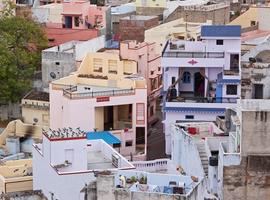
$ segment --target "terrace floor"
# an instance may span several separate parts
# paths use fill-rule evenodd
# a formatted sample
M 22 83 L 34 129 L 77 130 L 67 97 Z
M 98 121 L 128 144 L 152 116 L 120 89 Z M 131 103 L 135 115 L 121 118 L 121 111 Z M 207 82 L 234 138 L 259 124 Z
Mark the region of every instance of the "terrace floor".
M 112 161 L 110 159 L 106 158 L 104 154 L 100 151 L 96 151 L 92 152 L 88 152 L 87 156 L 88 164 L 88 170 L 97 169 L 109 169 L 116 168 L 112 165 Z

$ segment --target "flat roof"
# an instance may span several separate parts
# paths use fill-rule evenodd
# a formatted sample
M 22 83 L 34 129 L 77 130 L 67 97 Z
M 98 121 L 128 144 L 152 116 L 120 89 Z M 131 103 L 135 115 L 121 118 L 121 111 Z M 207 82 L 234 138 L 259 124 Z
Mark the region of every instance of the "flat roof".
M 237 25 L 203 25 L 201 29 L 201 36 L 204 37 L 240 37 L 241 35 L 241 26 Z
M 133 15 L 125 17 L 124 17 L 119 20 L 137 20 L 144 21 L 156 18 L 159 18 L 156 16 L 151 16 L 137 15 Z
M 49 102 L 49 93 L 41 91 L 32 91 L 28 93 L 23 99 L 35 100 L 40 101 L 45 101 Z

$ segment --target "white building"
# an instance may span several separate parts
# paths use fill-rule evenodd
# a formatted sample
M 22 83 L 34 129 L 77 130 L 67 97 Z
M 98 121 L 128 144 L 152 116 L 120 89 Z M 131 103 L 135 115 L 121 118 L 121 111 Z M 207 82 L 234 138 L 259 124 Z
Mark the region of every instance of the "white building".
M 163 68 L 164 77 L 164 95 L 163 106 L 166 141 L 166 153 L 171 154 L 171 142 L 170 125 L 171 123 L 187 121 L 215 121 L 216 117 L 224 114 L 225 108 L 234 105 L 239 97 L 241 92 L 240 81 L 240 47 L 241 43 L 240 39 L 241 31 L 240 26 L 210 26 L 206 25 L 202 26 L 201 35 L 202 41 L 169 40 L 163 51 L 161 64 Z
M 114 171 L 120 169 L 134 169 L 134 166 L 130 163 L 109 145 L 103 140 L 89 140 L 86 133 L 77 129 L 60 129 L 56 131 L 52 130 L 47 132 L 43 132 L 43 142 L 40 144 L 33 144 L 33 190 L 42 190 L 43 194 L 49 199 L 78 200 L 83 198 L 81 195 L 80 190 L 88 183 L 95 180 L 94 172 L 98 171 L 109 170 Z

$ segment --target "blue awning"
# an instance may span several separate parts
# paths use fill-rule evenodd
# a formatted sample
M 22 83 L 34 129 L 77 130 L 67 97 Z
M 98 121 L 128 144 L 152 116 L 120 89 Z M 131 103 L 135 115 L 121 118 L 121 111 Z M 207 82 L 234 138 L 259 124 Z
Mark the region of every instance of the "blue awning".
M 99 132 L 88 132 L 87 135 L 87 139 L 90 140 L 95 140 L 102 139 L 107 143 L 110 145 L 117 144 L 121 144 L 121 141 L 115 136 L 110 132 L 108 131 L 101 131 Z

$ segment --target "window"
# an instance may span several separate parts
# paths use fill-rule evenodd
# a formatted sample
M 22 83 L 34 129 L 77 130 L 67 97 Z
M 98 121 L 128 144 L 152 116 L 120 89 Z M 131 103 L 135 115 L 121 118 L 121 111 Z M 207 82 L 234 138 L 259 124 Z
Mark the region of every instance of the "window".
M 226 94 L 229 95 L 237 95 L 237 85 L 227 85 L 226 88 Z
M 132 67 L 132 62 L 125 62 L 124 65 L 124 74 L 127 75 L 131 75 L 133 73 L 132 69 L 133 65 Z
M 117 61 L 115 60 L 110 60 L 108 61 L 109 73 L 116 74 L 117 74 Z
M 190 72 L 184 72 L 183 75 L 183 81 L 182 79 L 183 83 L 190 83 L 191 81 L 191 76 Z
M 74 23 L 75 27 L 79 27 L 79 17 L 74 17 Z
M 132 146 L 133 144 L 133 142 L 131 141 L 126 141 L 125 146 L 128 147 Z
M 60 65 L 60 62 L 55 62 L 56 65 Z
M 174 77 L 172 77 L 171 82 L 171 84 L 174 84 L 176 80 L 176 78 Z
M 136 106 L 136 120 L 137 124 L 144 124 L 145 122 L 145 107 L 144 103 L 137 103 Z
M 93 69 L 94 67 L 93 71 L 96 72 L 102 72 L 102 59 L 94 58 L 93 61 Z
M 185 119 L 194 119 L 194 115 L 185 115 Z
M 223 45 L 223 40 L 216 40 L 216 45 Z
M 256 21 L 251 21 L 250 24 L 251 26 L 255 26 L 256 25 Z

